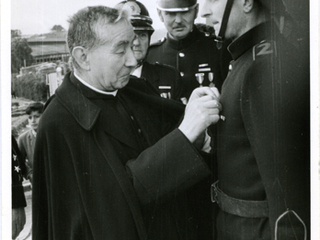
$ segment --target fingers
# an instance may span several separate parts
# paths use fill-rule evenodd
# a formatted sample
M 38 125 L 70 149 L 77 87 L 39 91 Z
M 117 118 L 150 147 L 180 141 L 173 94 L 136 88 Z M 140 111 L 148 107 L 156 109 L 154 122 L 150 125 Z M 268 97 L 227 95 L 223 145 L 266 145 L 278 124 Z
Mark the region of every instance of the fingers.
M 190 97 L 189 102 L 207 95 L 213 97 L 211 98 L 218 99 L 219 101 L 220 96 L 219 92 L 217 88 L 202 87 L 200 88 L 196 88 L 192 93 Z
M 192 143 L 197 139 L 199 135 L 203 133 L 207 127 L 218 122 L 220 118 L 219 114 L 222 109 L 222 107 L 219 101 L 220 96 L 218 90 L 214 88 L 205 87 L 199 88 L 194 91 L 186 107 L 184 119 L 180 125 L 179 128 Z
M 220 100 L 220 94 L 218 89 L 214 87 L 212 88 L 210 88 L 213 92 L 215 96 L 215 99 Z
M 212 108 L 216 108 L 220 111 L 222 110 L 222 106 L 220 102 L 217 100 L 209 100 L 204 102 L 203 103 L 203 107 L 210 109 Z
M 193 91 L 197 94 L 197 96 L 201 97 L 207 95 L 211 96 L 215 98 L 218 98 L 220 96 L 219 92 L 217 88 L 201 87 L 202 88 L 198 88 Z

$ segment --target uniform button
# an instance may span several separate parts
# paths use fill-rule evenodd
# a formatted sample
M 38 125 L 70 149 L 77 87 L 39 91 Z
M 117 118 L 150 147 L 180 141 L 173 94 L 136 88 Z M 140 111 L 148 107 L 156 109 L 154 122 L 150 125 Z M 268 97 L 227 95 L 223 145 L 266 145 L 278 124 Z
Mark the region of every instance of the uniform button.
M 134 121 L 134 117 L 132 116 L 129 117 Z
M 181 77 L 185 76 L 184 75 L 184 72 L 180 72 Z
M 232 65 L 230 63 L 229 67 L 229 71 L 232 71 Z
M 181 52 L 179 54 L 180 57 L 185 57 L 185 54 Z
M 141 134 L 141 129 L 138 129 L 138 133 Z

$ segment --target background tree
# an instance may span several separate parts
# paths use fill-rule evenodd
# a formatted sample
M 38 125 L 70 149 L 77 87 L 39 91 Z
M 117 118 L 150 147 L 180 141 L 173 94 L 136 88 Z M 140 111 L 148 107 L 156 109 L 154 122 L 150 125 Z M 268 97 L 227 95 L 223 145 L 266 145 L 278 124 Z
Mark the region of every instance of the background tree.
M 11 40 L 13 40 L 15 38 L 20 38 L 21 36 L 21 31 L 17 29 L 13 30 L 11 30 Z
M 27 40 L 24 38 L 13 38 L 11 42 L 11 69 L 12 73 L 18 73 L 20 69 L 20 68 L 24 66 L 24 61 L 26 62 L 26 66 L 30 66 L 31 65 L 33 61 L 33 57 L 31 54 L 32 50 L 29 46 Z
M 65 29 L 60 25 L 54 25 L 51 30 L 52 31 L 65 31 Z
M 36 74 L 31 72 L 18 77 L 16 75 L 13 80 L 13 84 L 12 88 L 15 89 L 15 93 L 17 97 L 21 97 L 35 101 L 46 101 L 47 99 L 47 94 L 49 90 L 47 85 L 46 84 L 46 78 L 45 74 Z

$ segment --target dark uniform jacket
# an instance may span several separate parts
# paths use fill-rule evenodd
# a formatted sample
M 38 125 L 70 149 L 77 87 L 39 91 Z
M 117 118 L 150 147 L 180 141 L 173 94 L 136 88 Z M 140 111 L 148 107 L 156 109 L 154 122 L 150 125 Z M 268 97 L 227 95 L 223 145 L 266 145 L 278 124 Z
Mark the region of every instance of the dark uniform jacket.
M 12 208 L 19 208 L 26 207 L 26 201 L 22 184 L 23 178 L 23 174 L 25 173 L 26 169 L 24 162 L 22 160 L 21 154 L 16 141 L 14 137 L 12 135 Z
M 210 82 L 208 77 L 210 72 L 214 75 L 212 81 L 219 90 L 227 72 L 228 64 L 223 64 L 222 63 L 220 54 L 217 49 L 213 36 L 207 36 L 202 32 L 201 32 L 194 26 L 193 31 L 184 39 L 177 41 L 174 40 L 169 37 L 165 38 L 158 42 L 150 45 L 146 61 L 153 63 L 157 62 L 175 67 L 180 72 L 183 88 L 182 96 L 188 98 L 194 89 L 200 86 L 195 75 L 197 73 L 203 73 L 204 77 L 203 86 L 208 86 Z M 228 62 L 230 57 L 227 55 L 224 62 Z M 222 73 L 221 69 L 226 69 Z
M 234 60 L 231 65 L 232 69 L 222 87 L 221 102 L 226 120 L 218 123 L 218 143 L 217 147 L 219 188 L 230 197 L 240 200 L 253 201 L 266 201 L 267 207 L 259 210 L 266 213 L 260 216 L 252 217 L 241 217 L 242 213 L 253 215 L 258 213 L 249 208 L 243 211 L 239 209 L 241 204 L 231 204 L 222 201 L 219 205 L 226 203 L 224 211 L 220 211 L 217 218 L 218 239 L 246 239 L 275 239 L 275 233 L 278 239 L 303 239 L 304 226 L 293 212 L 286 214 L 276 223 L 277 219 L 288 210 L 293 210 L 302 220 L 308 229 L 309 223 L 310 200 L 309 177 L 309 74 L 308 61 L 275 30 L 271 31 L 270 23 L 264 23 L 252 29 L 233 42 L 229 47 L 231 53 Z M 270 33 L 275 34 L 271 41 Z M 239 214 L 234 211 L 239 210 Z
M 141 75 L 141 78 L 143 78 L 150 82 L 158 91 L 162 97 L 176 100 L 180 100 L 182 89 L 181 78 L 180 80 L 179 74 L 176 69 L 170 66 L 157 63 L 151 64 L 146 61 L 143 64 Z
M 195 229 L 184 198 L 186 189 L 198 182 L 210 173 L 207 166 L 193 146 L 179 130 L 175 129 L 164 137 L 181 116 L 183 109 L 178 102 L 160 98 L 157 93 L 150 90 L 148 82 L 137 79 L 131 79 L 128 85 L 117 92 L 117 97 L 107 96 L 94 92 L 80 83 L 72 74 L 68 74 L 45 110 L 40 121 L 37 135 L 34 164 L 33 207 L 33 240 L 54 239 L 112 239 L 117 240 L 126 239 L 196 239 Z

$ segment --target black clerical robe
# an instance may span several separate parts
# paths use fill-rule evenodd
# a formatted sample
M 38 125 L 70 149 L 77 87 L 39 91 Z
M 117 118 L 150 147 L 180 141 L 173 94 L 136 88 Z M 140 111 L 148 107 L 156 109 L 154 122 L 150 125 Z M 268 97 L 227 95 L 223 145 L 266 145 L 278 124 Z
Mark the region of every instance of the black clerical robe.
M 95 93 L 80 84 L 72 74 L 68 74 L 43 114 L 39 126 L 36 145 L 34 167 L 33 206 L 33 239 L 180 239 L 197 239 L 195 227 L 185 197 L 186 190 L 210 174 L 208 168 L 194 147 L 179 130 L 173 128 L 183 113 L 183 107 L 177 102 L 161 98 L 149 88 L 148 83 L 139 79 L 131 79 L 129 84 L 118 92 L 118 96 L 113 99 Z

